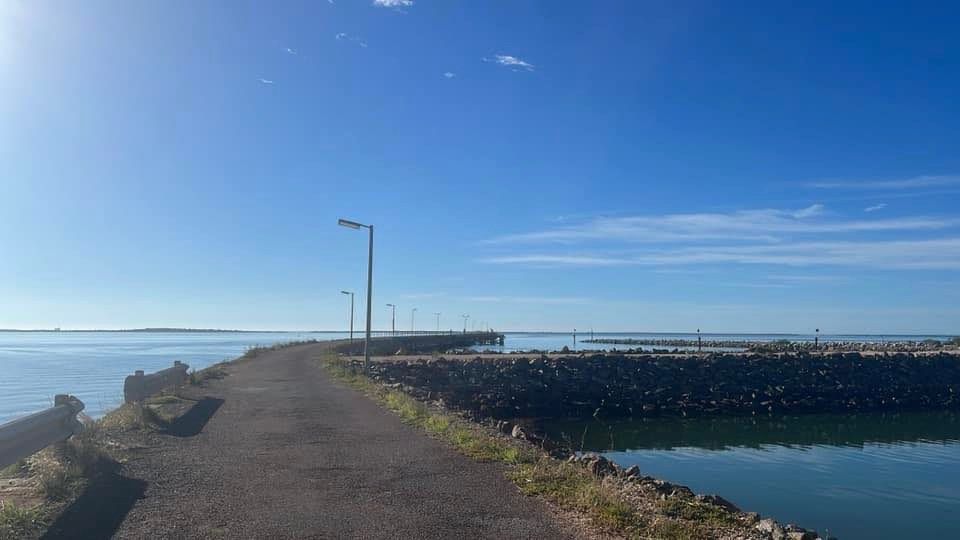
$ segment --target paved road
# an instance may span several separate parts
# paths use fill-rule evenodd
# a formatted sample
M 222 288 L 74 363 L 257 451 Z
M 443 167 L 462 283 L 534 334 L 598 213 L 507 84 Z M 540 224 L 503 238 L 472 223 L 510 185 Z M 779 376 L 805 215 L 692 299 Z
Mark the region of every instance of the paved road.
M 100 515 L 97 530 L 60 529 L 61 533 L 87 537 L 113 533 L 120 538 L 566 538 L 571 534 L 542 502 L 522 496 L 497 465 L 475 463 L 400 420 L 358 393 L 331 380 L 314 360 L 324 345 L 307 345 L 280 350 L 230 368 L 231 375 L 202 390 L 207 399 L 176 432 L 159 436 L 160 445 L 146 450 L 124 466 L 117 484 L 89 496 L 92 510 Z M 104 514 L 104 505 L 118 515 Z

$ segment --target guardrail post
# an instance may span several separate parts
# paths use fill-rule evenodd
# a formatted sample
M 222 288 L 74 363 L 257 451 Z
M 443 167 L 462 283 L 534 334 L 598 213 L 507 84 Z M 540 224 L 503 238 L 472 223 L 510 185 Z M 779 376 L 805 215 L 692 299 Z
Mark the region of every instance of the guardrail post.
M 76 417 L 85 407 L 84 403 L 74 396 L 65 394 L 59 394 L 54 396 L 54 403 L 55 407 L 64 406 L 69 408 L 72 412 L 65 420 L 65 427 L 69 429 L 74 435 L 82 432 L 83 426 Z
M 65 440 L 81 431 L 83 427 L 75 416 L 84 409 L 84 405 L 78 398 L 68 395 L 56 395 L 54 407 L 0 425 L 0 469 L 25 458 L 42 449 Z

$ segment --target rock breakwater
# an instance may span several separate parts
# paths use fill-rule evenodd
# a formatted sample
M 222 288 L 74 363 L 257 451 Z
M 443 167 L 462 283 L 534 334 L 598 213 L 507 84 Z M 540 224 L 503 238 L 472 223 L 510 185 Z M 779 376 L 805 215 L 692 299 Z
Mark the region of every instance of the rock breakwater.
M 673 356 L 596 354 L 582 356 L 513 358 L 450 357 L 374 362 L 370 375 L 383 382 L 402 385 L 405 390 L 421 399 L 442 400 L 445 405 L 488 418 L 534 418 L 602 416 L 612 417 L 669 415 L 752 414 L 960 408 L 960 355 L 950 353 L 863 355 L 859 353 L 800 354 L 724 354 Z

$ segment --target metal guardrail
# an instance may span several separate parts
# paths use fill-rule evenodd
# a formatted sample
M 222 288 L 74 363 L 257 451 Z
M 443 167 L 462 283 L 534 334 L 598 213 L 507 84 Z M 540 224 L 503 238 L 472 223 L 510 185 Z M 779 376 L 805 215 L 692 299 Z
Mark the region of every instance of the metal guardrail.
M 56 395 L 54 407 L 0 425 L 0 469 L 13 464 L 48 446 L 65 440 L 82 430 L 82 425 L 75 416 L 84 409 L 84 404 L 75 397 L 67 395 Z
M 139 402 L 168 388 L 175 387 L 186 382 L 188 366 L 176 360 L 173 367 L 168 368 L 146 376 L 142 370 L 136 371 L 134 375 L 126 377 L 124 384 L 124 397 L 126 403 Z

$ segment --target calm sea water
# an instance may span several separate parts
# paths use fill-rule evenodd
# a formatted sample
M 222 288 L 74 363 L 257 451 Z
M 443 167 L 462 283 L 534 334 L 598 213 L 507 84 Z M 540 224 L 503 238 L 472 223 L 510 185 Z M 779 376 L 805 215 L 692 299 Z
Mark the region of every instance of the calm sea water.
M 172 366 L 174 360 L 179 360 L 197 369 L 240 356 L 251 346 L 312 339 L 334 339 L 345 337 L 345 333 L 237 333 L 113 332 L 0 332 L 0 423 L 51 406 L 54 394 L 67 393 L 75 395 L 85 403 L 87 415 L 98 417 L 121 404 L 124 378 L 139 369 L 149 373 Z
M 763 418 L 666 419 L 601 422 L 597 420 L 547 423 L 544 427 L 554 437 L 566 437 L 586 450 L 599 451 L 622 466 L 638 465 L 644 474 L 689 486 L 697 493 L 717 493 L 745 509 L 835 535 L 842 540 L 867 539 L 960 538 L 960 414 L 949 412 L 926 413 L 827 415 Z

